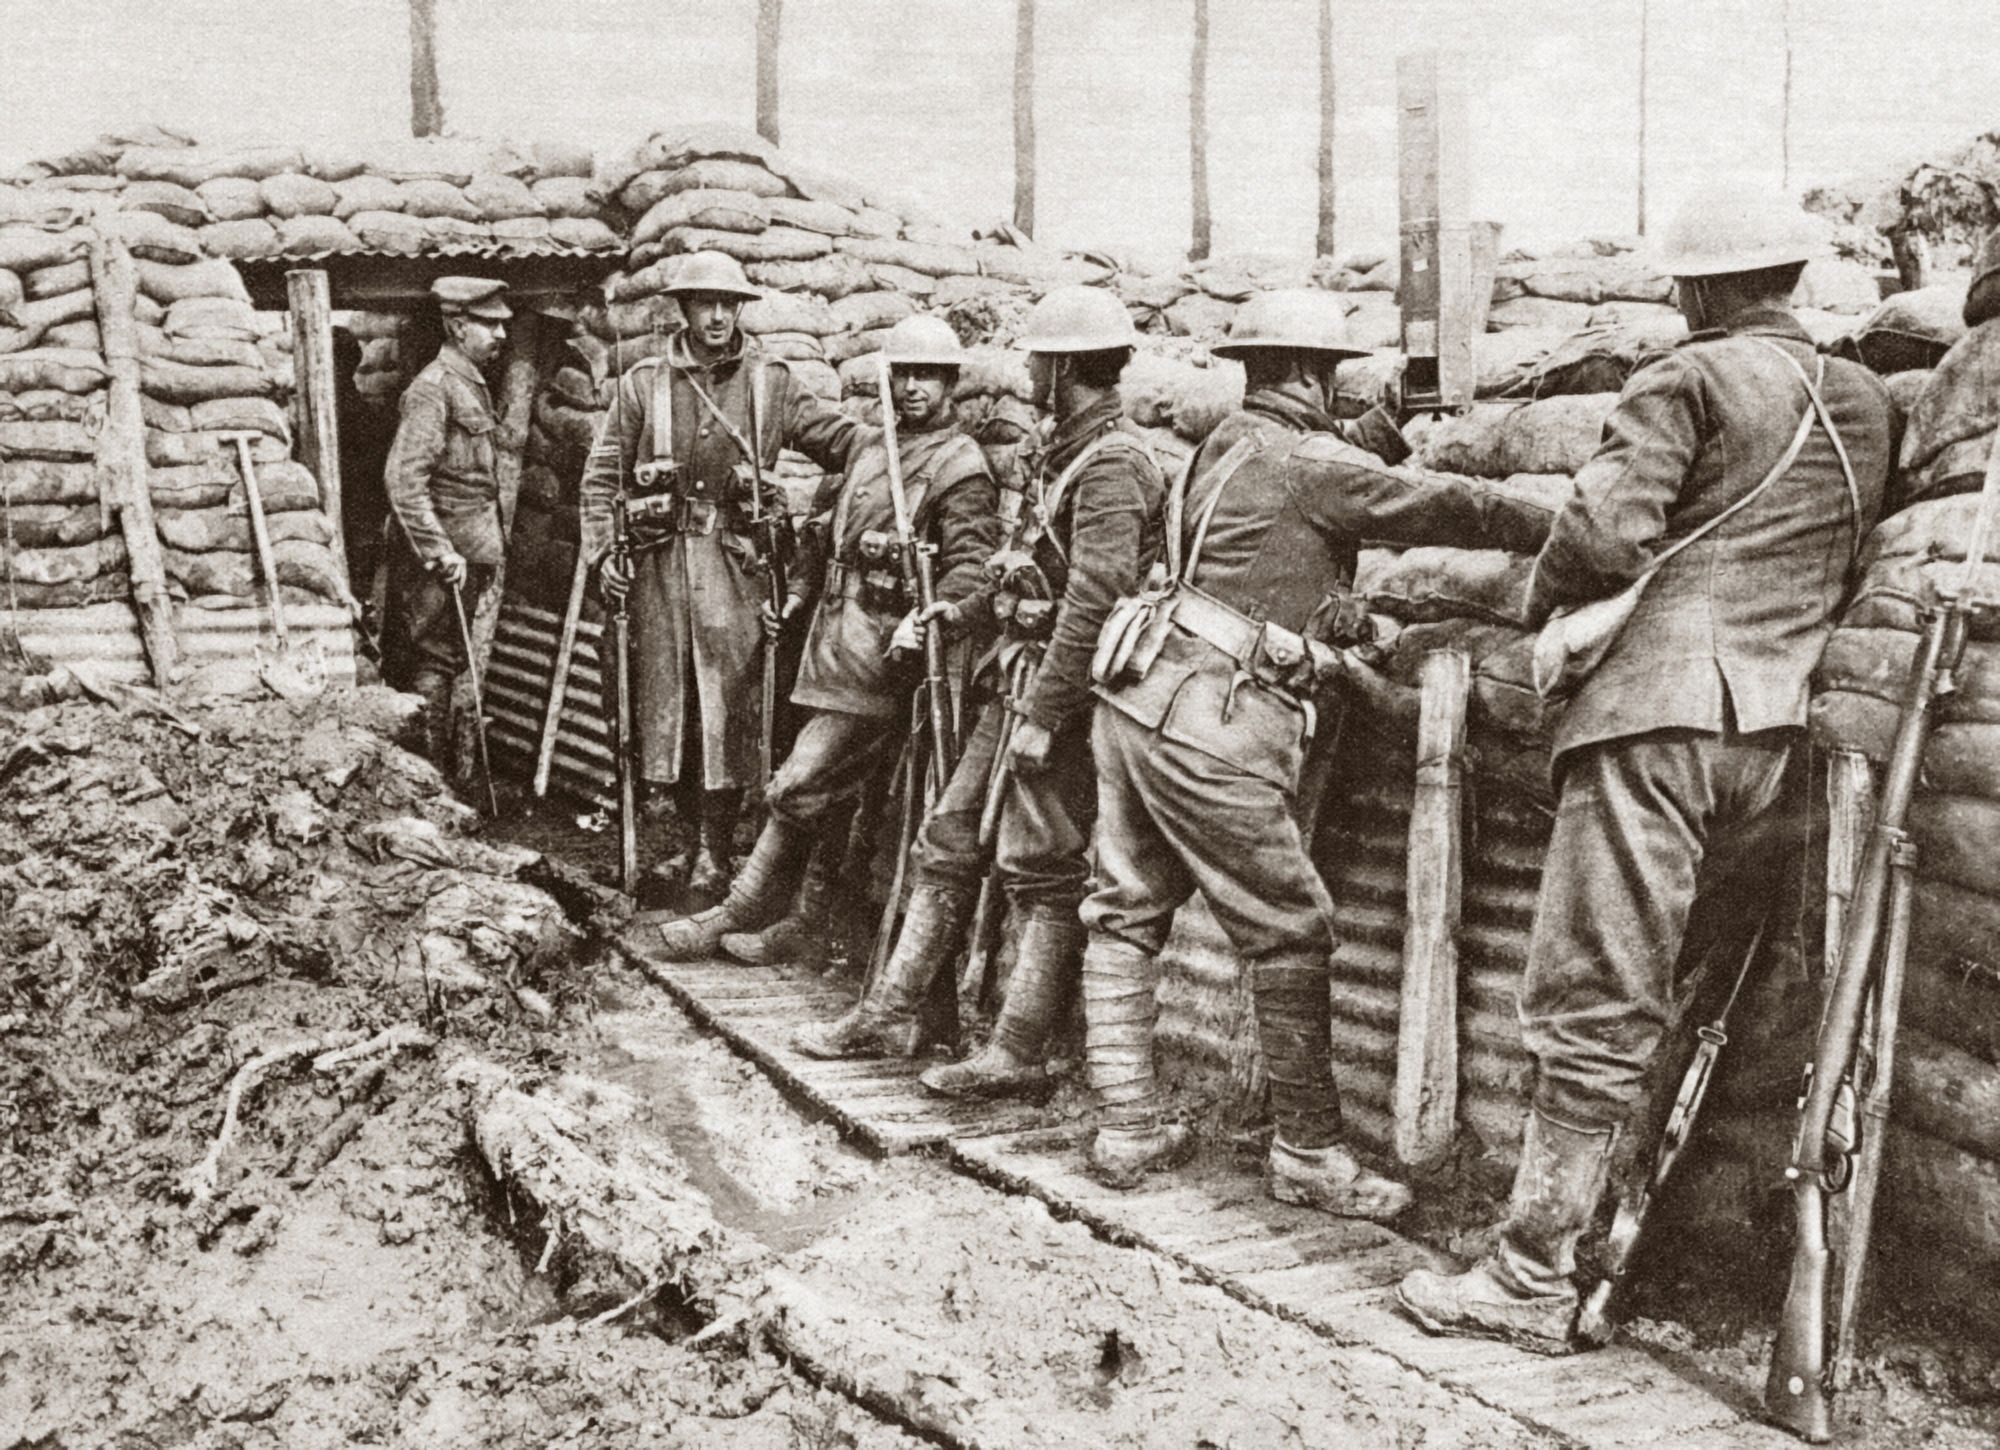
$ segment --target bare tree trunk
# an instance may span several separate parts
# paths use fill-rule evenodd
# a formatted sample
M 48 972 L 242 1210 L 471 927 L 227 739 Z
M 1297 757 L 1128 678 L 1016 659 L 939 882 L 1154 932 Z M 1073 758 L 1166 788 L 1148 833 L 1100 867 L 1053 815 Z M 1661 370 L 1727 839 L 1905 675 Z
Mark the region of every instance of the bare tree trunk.
M 1641 0 L 1640 17 L 1638 97 L 1637 176 L 1636 215 L 1638 235 L 1644 237 L 1647 230 L 1646 169 L 1647 157 L 1647 94 L 1648 72 L 1649 0 Z
M 1318 28 L 1320 75 L 1320 108 L 1317 162 L 1318 204 L 1316 251 L 1323 256 L 1334 254 L 1336 238 L 1336 190 L 1334 159 L 1336 120 L 1336 79 L 1334 57 L 1332 0 L 1318 0 Z
M 1783 0 L 1782 11 L 1784 56 L 1781 119 L 1781 152 L 1782 184 L 1789 192 L 1791 168 L 1791 134 L 1794 52 L 1792 30 L 1792 0 Z
M 1212 251 L 1212 224 L 1208 176 L 1206 91 L 1209 37 L 1209 0 L 1194 0 L 1194 30 L 1191 56 L 1189 92 L 1191 189 L 1192 195 L 1192 230 L 1189 254 L 1191 260 L 1207 259 Z
M 409 0 L 411 121 L 412 134 L 417 137 L 434 136 L 443 133 L 444 122 L 436 55 L 436 0 Z
M 1036 155 L 1034 97 L 1035 43 L 1035 0 L 1017 0 L 1013 103 L 1015 189 L 1014 194 L 1014 226 L 1031 237 L 1035 231 Z
M 759 135 L 774 145 L 780 144 L 779 106 L 779 63 L 782 11 L 782 0 L 759 0 L 756 51 L 756 128 Z

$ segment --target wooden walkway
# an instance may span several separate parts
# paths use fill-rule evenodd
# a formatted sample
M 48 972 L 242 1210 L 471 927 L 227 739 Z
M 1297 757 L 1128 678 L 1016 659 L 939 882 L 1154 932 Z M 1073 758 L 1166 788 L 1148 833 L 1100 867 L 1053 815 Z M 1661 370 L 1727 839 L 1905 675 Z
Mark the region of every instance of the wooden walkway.
M 1577 1445 L 1612 1447 L 1697 1445 L 1722 1450 L 1794 1446 L 1796 1440 L 1753 1419 L 1754 1405 L 1725 1398 L 1650 1352 L 1624 1345 L 1560 1360 L 1536 1356 L 1493 1341 L 1429 1337 L 1400 1313 L 1392 1302 L 1395 1283 L 1414 1266 L 1453 1266 L 1451 1258 L 1384 1227 L 1281 1205 L 1268 1198 L 1250 1164 L 1211 1149 L 1190 1166 L 1126 1193 L 1105 1188 L 1083 1173 L 1078 1128 L 1047 1126 L 1045 1112 L 1021 1103 L 957 1103 L 926 1093 L 909 1062 L 819 1062 L 791 1051 L 787 1039 L 799 1025 L 828 1020 L 851 1005 L 852 996 L 807 977 L 722 963 L 670 964 L 648 957 L 640 930 L 626 943 L 632 959 L 695 1018 L 764 1070 L 787 1096 L 832 1120 L 846 1136 L 879 1155 L 926 1151 L 990 1185 L 1041 1199 L 1056 1216 L 1083 1222 L 1102 1237 L 1161 1255 L 1241 1301 L 1310 1327 L 1331 1340 L 1387 1354 L 1416 1373 Z

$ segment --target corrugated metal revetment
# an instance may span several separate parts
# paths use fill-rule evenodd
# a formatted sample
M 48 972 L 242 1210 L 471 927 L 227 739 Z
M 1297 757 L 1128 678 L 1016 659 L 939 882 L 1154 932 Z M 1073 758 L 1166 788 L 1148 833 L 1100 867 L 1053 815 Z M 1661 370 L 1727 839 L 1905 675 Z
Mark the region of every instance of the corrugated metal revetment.
M 562 621 L 555 614 L 511 593 L 502 606 L 486 681 L 486 706 L 491 725 L 489 739 L 496 757 L 527 776 L 536 769 Z M 600 623 L 586 619 L 579 622 L 556 739 L 551 778 L 554 786 L 582 800 L 610 808 L 614 803 L 613 763 L 598 652 L 602 631 Z
M 88 665 L 110 681 L 147 683 L 151 676 L 134 612 L 124 603 L 103 603 L 85 606 L 17 611 L 9 617 L 26 648 L 59 666 Z M 257 647 L 275 648 L 276 638 L 267 606 L 208 608 L 179 603 L 172 613 L 183 662 L 191 672 L 179 688 L 190 697 L 251 694 L 260 690 L 256 657 Z M 287 602 L 285 612 L 288 635 L 295 645 L 316 643 L 327 661 L 330 685 L 350 688 L 356 680 L 355 636 L 350 612 L 337 604 Z

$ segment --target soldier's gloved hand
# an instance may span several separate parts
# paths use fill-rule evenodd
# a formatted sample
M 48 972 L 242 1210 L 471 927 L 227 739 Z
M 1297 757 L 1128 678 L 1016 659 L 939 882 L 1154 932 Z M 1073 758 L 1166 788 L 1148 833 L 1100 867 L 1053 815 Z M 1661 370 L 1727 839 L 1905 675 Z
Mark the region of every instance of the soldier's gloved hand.
M 765 637 L 769 641 L 776 642 L 779 638 L 785 622 L 789 621 L 801 610 L 805 601 L 800 595 L 792 594 L 787 597 L 782 613 L 777 610 L 767 598 L 759 605 L 760 619 Z
M 1008 753 L 1010 767 L 1018 774 L 1037 774 L 1048 766 L 1053 734 L 1044 726 L 1023 717 L 1017 721 L 1009 739 Z
M 917 615 L 917 623 L 927 626 L 935 624 L 949 636 L 957 631 L 963 618 L 959 604 L 952 601 L 936 600 Z
M 614 606 L 621 602 L 630 591 L 633 577 L 632 566 L 628 560 L 622 567 L 616 558 L 606 557 L 600 565 L 599 582 L 600 592 L 606 603 Z
M 904 616 L 897 625 L 886 648 L 886 653 L 893 655 L 914 653 L 922 649 L 922 634 L 917 613 L 913 611 Z
M 468 575 L 467 561 L 455 551 L 449 551 L 428 561 L 426 567 L 438 574 L 455 590 L 463 587 Z

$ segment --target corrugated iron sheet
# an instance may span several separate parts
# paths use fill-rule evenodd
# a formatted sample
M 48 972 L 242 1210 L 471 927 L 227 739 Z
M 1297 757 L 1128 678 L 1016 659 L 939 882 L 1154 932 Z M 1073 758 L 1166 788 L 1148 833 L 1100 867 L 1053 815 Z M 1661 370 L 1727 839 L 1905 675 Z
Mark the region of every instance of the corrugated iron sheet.
M 498 763 L 525 778 L 533 776 L 550 694 L 561 621 L 552 613 L 511 594 L 502 605 L 486 682 L 486 706 L 490 724 L 489 740 Z M 598 622 L 580 621 L 568 675 L 563 710 L 558 724 L 551 776 L 552 786 L 581 801 L 607 808 L 613 806 L 613 760 L 604 708 L 598 650 L 602 631 Z
M 335 257 L 382 257 L 415 258 L 446 256 L 470 256 L 505 260 L 533 257 L 593 258 L 617 255 L 625 250 L 622 241 L 618 246 L 589 248 L 559 242 L 552 237 L 516 239 L 496 238 L 465 238 L 449 241 L 427 241 L 419 251 L 366 247 L 324 250 L 308 253 L 285 252 L 266 257 L 236 259 L 238 265 L 323 261 Z
M 18 611 L 10 617 L 25 646 L 57 665 L 88 664 L 113 680 L 143 683 L 151 678 L 134 612 L 124 603 L 104 603 L 82 607 Z M 214 609 L 181 604 L 174 608 L 174 627 L 189 676 L 180 688 L 190 696 L 254 694 L 263 688 L 257 674 L 256 647 L 276 644 L 268 608 L 261 605 Z M 330 684 L 351 687 L 356 679 L 354 630 L 349 612 L 339 605 L 288 603 L 285 611 L 289 637 L 295 642 L 316 641 L 328 663 Z

